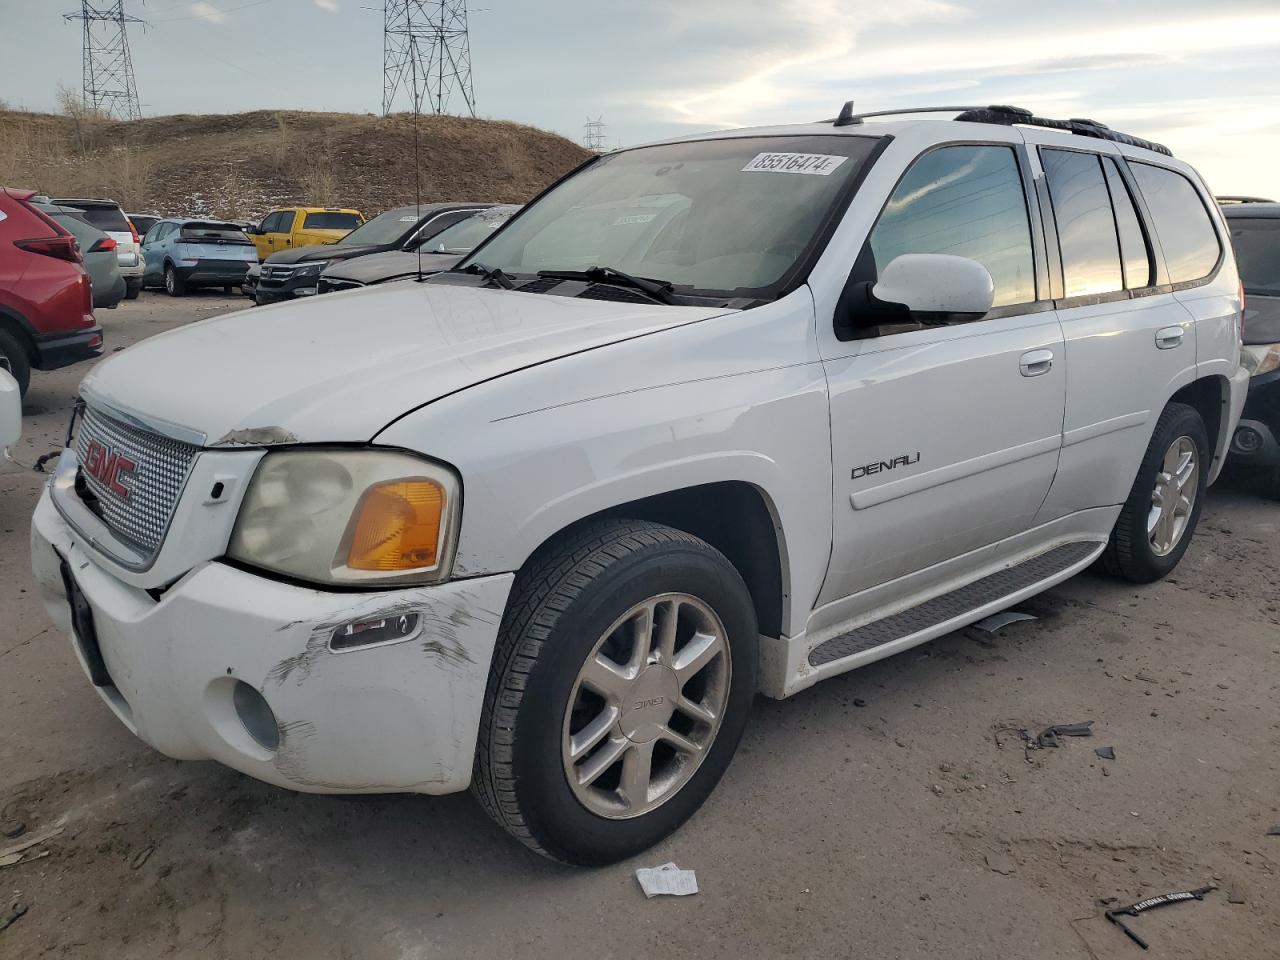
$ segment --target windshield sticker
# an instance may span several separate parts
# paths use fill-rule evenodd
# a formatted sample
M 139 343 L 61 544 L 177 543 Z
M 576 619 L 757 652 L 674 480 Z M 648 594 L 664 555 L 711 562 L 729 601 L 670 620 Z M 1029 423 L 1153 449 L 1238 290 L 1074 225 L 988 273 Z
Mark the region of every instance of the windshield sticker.
M 760 153 L 743 168 L 743 172 L 769 172 L 828 176 L 849 158 L 843 156 L 821 155 L 794 153 Z
M 651 222 L 656 218 L 656 214 L 638 214 L 632 215 L 621 216 L 614 221 L 614 225 L 641 224 Z
M 400 217 L 398 222 L 407 223 L 413 223 L 418 221 L 418 217 L 410 215 L 411 216 L 404 216 Z

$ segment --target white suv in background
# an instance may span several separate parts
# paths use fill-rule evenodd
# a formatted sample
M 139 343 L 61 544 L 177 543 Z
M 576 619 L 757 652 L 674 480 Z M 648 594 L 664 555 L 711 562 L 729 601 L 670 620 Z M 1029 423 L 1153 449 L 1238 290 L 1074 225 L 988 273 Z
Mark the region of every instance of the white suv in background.
M 696 136 L 596 157 L 522 210 L 458 266 L 434 277 L 229 315 L 150 339 L 102 361 L 83 382 L 79 423 L 34 514 L 34 575 L 101 697 L 133 732 L 172 758 L 213 758 L 259 779 L 301 791 L 449 793 L 471 786 L 490 816 L 532 849 L 571 863 L 613 862 L 659 841 L 699 808 L 730 762 L 757 691 L 778 698 L 968 624 L 1098 563 L 1134 583 L 1167 575 L 1186 550 L 1244 401 L 1238 276 L 1220 213 L 1197 174 L 1163 148 L 1085 121 L 1050 121 L 1007 106 L 859 117 L 848 104 L 835 121 Z
M 98 199 L 52 199 L 51 203 L 80 210 L 86 221 L 115 240 L 118 264 L 126 283 L 126 299 L 136 299 L 141 290 L 145 264 L 141 252 L 141 240 L 132 222 L 115 201 Z

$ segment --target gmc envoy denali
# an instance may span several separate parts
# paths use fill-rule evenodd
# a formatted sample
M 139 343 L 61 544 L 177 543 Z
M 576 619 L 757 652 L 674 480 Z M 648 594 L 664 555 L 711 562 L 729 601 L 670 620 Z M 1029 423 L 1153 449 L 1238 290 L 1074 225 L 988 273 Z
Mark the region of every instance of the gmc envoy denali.
M 1011 107 L 952 108 L 869 116 L 846 107 L 835 121 L 697 136 L 598 156 L 549 189 L 454 268 L 436 277 L 216 318 L 152 338 L 100 363 L 84 381 L 72 438 L 34 514 L 33 565 L 47 605 L 103 700 L 136 735 L 172 758 L 211 758 L 275 785 L 316 792 L 441 794 L 471 788 L 494 820 L 534 850 L 574 864 L 613 862 L 659 841 L 697 810 L 730 763 L 756 692 L 778 698 L 968 624 L 1097 564 L 1134 583 L 1166 576 L 1186 551 L 1244 402 L 1248 373 L 1239 368 L 1242 296 L 1224 221 L 1199 176 L 1165 149 L 1089 121 L 1051 121 Z

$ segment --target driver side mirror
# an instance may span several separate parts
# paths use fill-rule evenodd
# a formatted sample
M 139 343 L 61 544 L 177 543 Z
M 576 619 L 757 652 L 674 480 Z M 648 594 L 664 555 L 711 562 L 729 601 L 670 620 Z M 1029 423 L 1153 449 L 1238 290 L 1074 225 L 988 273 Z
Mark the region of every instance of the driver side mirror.
M 994 298 L 994 285 L 991 275 L 983 265 L 969 258 L 940 254 L 903 254 L 891 261 L 881 272 L 878 281 L 860 284 L 847 304 L 848 324 L 860 329 L 875 328 L 873 335 L 883 335 L 934 326 L 968 322 L 979 319 L 990 311 Z

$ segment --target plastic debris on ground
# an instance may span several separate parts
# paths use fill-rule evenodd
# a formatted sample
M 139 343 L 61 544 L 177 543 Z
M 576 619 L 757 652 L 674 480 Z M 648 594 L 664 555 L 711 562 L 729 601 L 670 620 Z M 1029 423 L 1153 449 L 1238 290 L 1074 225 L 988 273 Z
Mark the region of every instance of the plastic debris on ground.
M 1032 764 L 1031 751 L 1060 747 L 1060 737 L 1091 737 L 1093 720 L 1077 723 L 1055 724 L 1042 729 L 1039 734 L 1033 736 L 1029 729 L 1011 726 L 999 727 L 995 732 L 995 743 L 998 748 L 1003 748 L 1002 734 L 1014 734 L 1022 741 L 1024 748 L 1024 760 Z
M 636 877 L 647 899 L 660 895 L 685 896 L 696 894 L 698 890 L 695 871 L 679 869 L 676 864 L 670 862 L 657 867 L 636 869 Z
M 1107 910 L 1104 914 L 1105 919 L 1119 928 L 1126 936 L 1145 950 L 1149 949 L 1149 944 L 1133 930 L 1122 921 L 1120 917 L 1137 917 L 1146 911 L 1193 900 L 1202 901 L 1207 894 L 1218 888 L 1212 884 L 1208 884 L 1195 890 L 1176 892 L 1148 898 L 1128 906 Z
M 1016 611 L 1006 610 L 994 614 L 976 622 L 971 626 L 989 633 L 993 633 L 1014 622 L 1033 621 L 1038 618 L 1033 615 Z
M 1114 748 L 1110 746 L 1095 748 L 1095 753 L 1100 759 L 1111 760 L 1115 760 L 1115 753 Z

